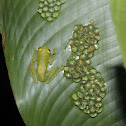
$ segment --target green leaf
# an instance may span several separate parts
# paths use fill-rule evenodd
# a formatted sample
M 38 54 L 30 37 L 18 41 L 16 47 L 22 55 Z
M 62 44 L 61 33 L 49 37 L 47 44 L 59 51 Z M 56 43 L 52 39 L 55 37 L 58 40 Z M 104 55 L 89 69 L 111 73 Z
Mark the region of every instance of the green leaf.
M 3 1 L 0 0 L 0 33 L 2 33 L 2 26 L 3 22 L 2 17 L 2 11 Z
M 24 121 L 27 126 L 107 126 L 116 126 L 120 125 L 121 126 L 125 125 L 124 120 L 124 115 L 121 108 L 120 97 L 118 90 L 115 71 L 114 67 L 122 63 L 122 57 L 120 53 L 120 49 L 118 44 L 114 26 L 112 22 L 112 19 L 110 11 L 110 5 L 109 0 L 68 0 L 61 8 L 59 17 L 55 21 L 51 23 L 42 20 L 41 16 L 37 12 L 39 0 L 0 0 L 3 2 L 2 11 L 3 28 L 5 32 L 5 38 L 4 42 L 6 46 L 4 51 L 6 59 L 6 64 L 9 72 L 9 76 L 16 103 L 18 107 L 20 113 Z M 99 41 L 100 49 L 96 51 L 92 61 L 93 66 L 100 72 L 105 80 L 107 88 L 107 94 L 103 101 L 104 107 L 103 112 L 99 114 L 96 118 L 92 118 L 79 109 L 75 106 L 71 97 L 74 90 L 78 83 L 73 83 L 72 81 L 65 78 L 62 71 L 58 74 L 54 80 L 49 84 L 39 82 L 38 84 L 34 83 L 29 73 L 28 67 L 31 60 L 34 49 L 37 49 L 44 44 L 48 46 L 51 51 L 55 48 L 56 52 L 55 62 L 55 66 L 60 66 L 65 63 L 71 52 L 64 49 L 72 33 L 74 25 L 79 24 L 84 24 L 88 23 L 91 19 L 95 20 L 94 25 L 99 28 L 100 32 L 101 40 Z
M 118 34 L 118 39 L 120 44 L 121 50 L 123 57 L 124 62 L 124 66 L 126 69 L 126 36 L 125 32 L 126 28 L 126 1 L 124 0 L 111 0 L 111 7 L 113 20 L 116 28 L 117 36 Z

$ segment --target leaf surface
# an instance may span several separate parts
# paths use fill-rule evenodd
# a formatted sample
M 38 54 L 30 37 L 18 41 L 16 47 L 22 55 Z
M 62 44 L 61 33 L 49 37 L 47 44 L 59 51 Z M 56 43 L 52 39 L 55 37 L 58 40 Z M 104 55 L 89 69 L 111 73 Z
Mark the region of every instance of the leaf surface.
M 124 66 L 126 69 L 126 37 L 125 33 L 126 25 L 126 1 L 124 0 L 111 0 L 111 8 L 113 20 L 116 28 L 116 31 L 120 45 L 122 54 L 123 56 Z
M 4 52 L 5 54 L 7 67 L 9 72 L 9 76 L 16 103 L 18 107 L 20 113 L 24 121 L 27 126 L 107 126 L 116 126 L 120 125 L 122 126 L 125 124 L 124 119 L 124 115 L 122 112 L 119 93 L 117 84 L 115 71 L 114 67 L 122 63 L 122 57 L 120 53 L 120 49 L 118 44 L 114 26 L 112 22 L 112 19 L 110 11 L 110 5 L 109 0 L 68 0 L 62 7 L 58 19 L 51 23 L 42 20 L 41 16 L 37 12 L 39 0 L 35 1 L 36 0 L 3 0 L 3 28 L 5 32 L 5 38 L 4 42 L 7 47 Z M 73 83 L 72 81 L 65 78 L 62 71 L 58 74 L 54 80 L 49 84 L 39 82 L 38 84 L 35 84 L 30 76 L 28 67 L 31 60 L 34 49 L 37 49 L 44 44 L 49 47 L 52 52 L 55 47 L 56 54 L 54 66 L 60 66 L 66 63 L 66 61 L 70 54 L 70 51 L 64 49 L 70 37 L 71 37 L 74 25 L 79 24 L 84 24 L 88 23 L 91 19 L 95 20 L 94 25 L 99 28 L 100 32 L 101 40 L 99 41 L 100 49 L 96 51 L 92 61 L 93 66 L 100 72 L 105 80 L 107 88 L 107 95 L 103 100 L 104 108 L 103 112 L 95 118 L 91 118 L 82 111 L 77 108 L 73 103 L 71 96 L 77 85 L 77 83 Z

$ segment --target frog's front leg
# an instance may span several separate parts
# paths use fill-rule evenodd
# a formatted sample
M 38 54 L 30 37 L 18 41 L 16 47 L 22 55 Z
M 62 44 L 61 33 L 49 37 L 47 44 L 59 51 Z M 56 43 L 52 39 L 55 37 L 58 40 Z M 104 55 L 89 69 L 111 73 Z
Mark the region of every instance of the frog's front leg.
M 36 60 L 37 62 L 37 50 L 34 50 L 34 52 L 32 56 L 32 59 L 29 65 L 29 71 L 32 78 L 35 83 L 38 83 L 37 74 L 36 75 L 36 70 L 33 64 Z
M 48 84 L 56 77 L 59 72 L 59 68 L 57 67 L 53 67 L 47 72 L 46 77 L 46 83 Z
M 49 59 L 49 63 L 51 66 L 53 62 L 55 57 L 55 49 L 52 51 L 54 51 L 53 54 L 50 55 Z

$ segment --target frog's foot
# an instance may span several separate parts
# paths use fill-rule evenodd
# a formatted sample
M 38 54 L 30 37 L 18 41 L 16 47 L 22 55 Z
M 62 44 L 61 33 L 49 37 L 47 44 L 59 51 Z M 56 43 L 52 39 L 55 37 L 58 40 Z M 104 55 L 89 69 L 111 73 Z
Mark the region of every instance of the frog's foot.
M 46 83 L 48 84 L 56 77 L 59 72 L 59 68 L 57 67 L 52 67 L 50 70 L 50 72 L 49 70 L 46 76 Z
M 64 70 L 64 66 L 66 65 L 61 65 L 60 70 L 60 71 Z

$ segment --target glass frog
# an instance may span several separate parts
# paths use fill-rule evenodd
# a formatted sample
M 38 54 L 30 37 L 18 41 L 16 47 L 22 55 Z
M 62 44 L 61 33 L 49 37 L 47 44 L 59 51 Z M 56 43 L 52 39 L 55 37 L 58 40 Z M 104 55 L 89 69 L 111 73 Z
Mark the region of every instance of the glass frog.
M 35 83 L 38 83 L 38 81 L 45 82 L 45 80 L 47 84 L 51 82 L 57 75 L 59 72 L 59 68 L 57 67 L 52 67 L 49 71 L 47 70 L 48 64 L 49 63 L 51 65 L 53 63 L 55 55 L 54 57 L 54 54 L 51 54 L 51 52 L 47 46 L 43 45 L 42 47 L 38 48 L 38 50 L 34 50 L 34 51 L 31 62 L 30 61 L 29 67 L 29 71 L 32 78 Z M 37 60 L 37 70 L 34 65 Z

